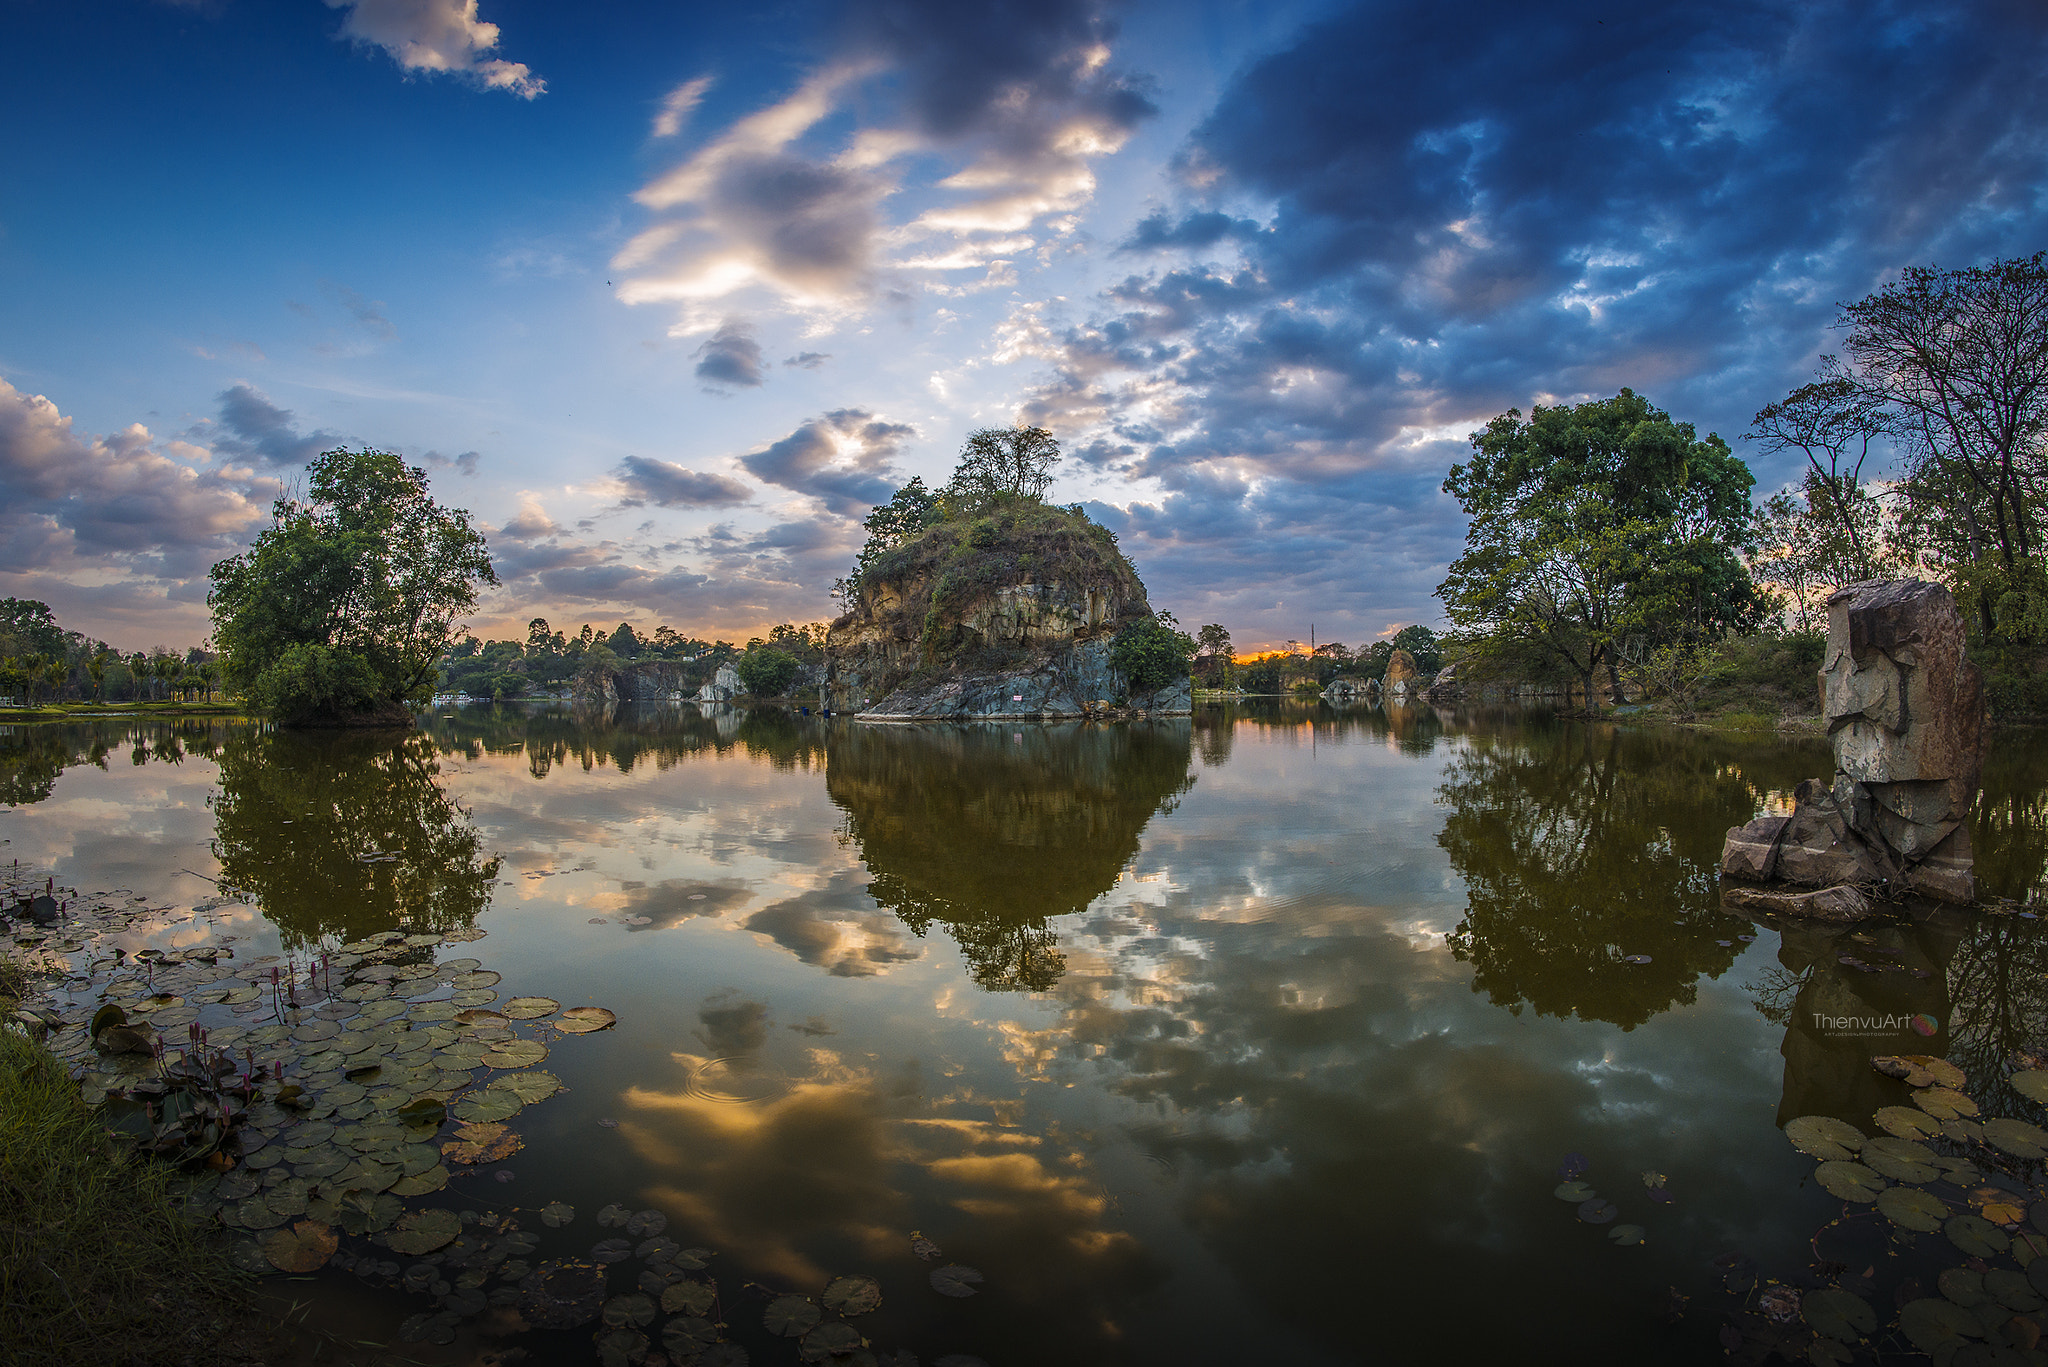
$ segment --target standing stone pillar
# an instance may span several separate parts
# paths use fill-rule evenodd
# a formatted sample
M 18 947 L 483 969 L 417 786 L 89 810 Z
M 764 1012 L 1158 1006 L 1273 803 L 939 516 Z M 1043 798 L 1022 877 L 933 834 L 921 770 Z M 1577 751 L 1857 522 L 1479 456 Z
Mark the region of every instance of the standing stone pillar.
M 1967 818 L 1979 784 L 1987 736 L 1981 673 L 1967 660 L 1963 621 L 1947 588 L 1921 580 L 1888 580 L 1851 584 L 1830 596 L 1827 655 L 1818 681 L 1836 762 L 1831 784 L 1809 779 L 1797 792 L 1792 816 L 1761 818 L 1727 834 L 1721 870 L 1731 878 L 1822 889 L 1814 894 L 1731 887 L 1730 904 L 1849 921 L 1869 913 L 1868 896 L 1914 894 L 1963 905 L 1976 900 Z

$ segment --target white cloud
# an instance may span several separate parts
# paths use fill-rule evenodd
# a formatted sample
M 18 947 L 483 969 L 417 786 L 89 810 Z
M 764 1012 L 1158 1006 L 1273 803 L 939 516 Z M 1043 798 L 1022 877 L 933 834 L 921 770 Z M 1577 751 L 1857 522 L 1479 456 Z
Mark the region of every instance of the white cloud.
M 703 76 L 688 81 L 679 86 L 665 98 L 653 122 L 652 136 L 658 138 L 671 137 L 678 134 L 713 82 L 713 77 Z
M 545 92 L 545 82 L 523 64 L 486 56 L 498 45 L 499 27 L 478 18 L 478 0 L 324 0 L 329 7 L 348 10 L 342 30 L 350 39 L 382 48 L 407 71 L 446 72 L 462 76 L 488 89 L 500 89 L 529 100 Z

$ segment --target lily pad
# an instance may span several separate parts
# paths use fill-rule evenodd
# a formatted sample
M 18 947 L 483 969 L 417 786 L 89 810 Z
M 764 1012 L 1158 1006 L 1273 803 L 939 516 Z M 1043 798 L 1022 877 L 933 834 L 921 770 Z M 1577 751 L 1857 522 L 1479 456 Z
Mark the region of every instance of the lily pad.
M 1584 1202 L 1576 1209 L 1580 1222 L 1597 1225 L 1610 1223 L 1619 1215 L 1619 1208 L 1612 1203 L 1597 1197 Z
M 1645 1227 L 1635 1224 L 1616 1225 L 1608 1234 L 1609 1241 L 1621 1246 L 1633 1246 L 1642 1244 L 1646 1239 Z
M 607 1264 L 623 1261 L 632 1255 L 632 1242 L 622 1238 L 611 1238 L 599 1242 L 592 1248 L 591 1256 L 595 1261 Z
M 523 1104 L 531 1104 L 545 1099 L 561 1090 L 562 1083 L 554 1075 L 545 1071 L 502 1073 L 491 1079 L 485 1091 L 505 1091 L 517 1098 Z
M 2008 1236 L 1996 1226 L 1978 1216 L 1958 1213 L 1944 1224 L 1943 1231 L 1950 1243 L 1967 1255 L 1988 1259 L 2005 1251 L 2010 1242 Z
M 1847 1160 L 1865 1144 L 1865 1135 L 1855 1127 L 1834 1117 L 1815 1115 L 1798 1117 L 1785 1125 L 1785 1135 L 1798 1151 L 1821 1160 Z
M 1820 1335 L 1843 1343 L 1854 1343 L 1876 1329 L 1876 1317 L 1870 1306 L 1857 1295 L 1834 1288 L 1823 1288 L 1806 1292 L 1801 1299 L 1800 1308 L 1808 1324 Z
M 358 1236 L 389 1229 L 405 1209 L 397 1197 L 381 1191 L 354 1190 L 349 1192 L 336 1202 L 334 1220 L 348 1233 Z
M 1896 1151 L 1876 1147 L 1879 1141 L 1873 1140 L 1860 1155 L 1861 1162 L 1886 1177 L 1898 1182 L 1917 1184 L 1935 1181 L 1941 1176 L 1941 1170 L 1929 1162 L 1923 1162 Z M 1888 1136 L 1883 1136 L 1885 1142 L 1917 1148 L 1922 1146 Z
M 265 1258 L 277 1269 L 288 1273 L 303 1274 L 315 1271 L 326 1263 L 338 1247 L 338 1239 L 328 1225 L 312 1221 L 300 1221 L 295 1226 L 277 1229 L 260 1239 L 259 1244 Z
M 543 1207 L 540 1212 L 541 1220 L 548 1228 L 560 1228 L 573 1221 L 575 1214 L 574 1207 L 561 1201 L 554 1201 Z
M 819 1323 L 821 1313 L 817 1305 L 804 1297 L 785 1294 L 770 1301 L 764 1311 L 764 1325 L 772 1333 L 787 1337 L 797 1337 L 807 1332 Z
M 1563 1183 L 1555 1188 L 1553 1194 L 1559 1199 L 1576 1205 L 1591 1199 L 1596 1193 L 1590 1185 L 1580 1179 Z
M 521 1137 L 502 1123 L 484 1122 L 464 1125 L 455 1132 L 454 1137 L 442 1144 L 440 1153 L 446 1161 L 462 1166 L 475 1166 L 502 1161 L 524 1147 Z
M 1983 1122 L 1984 1137 L 1990 1144 L 2006 1153 L 2019 1158 L 2037 1160 L 2048 1156 L 2048 1134 L 2039 1127 L 2016 1119 L 2002 1117 Z
M 1915 1140 L 1930 1138 L 1941 1133 L 1941 1122 L 1925 1111 L 1903 1106 L 1886 1106 L 1876 1111 L 1875 1120 L 1879 1127 L 1896 1136 Z
M 830 1322 L 819 1325 L 803 1336 L 800 1346 L 800 1356 L 804 1362 L 823 1362 L 832 1358 L 852 1353 L 861 1348 L 862 1336 L 854 1327 L 842 1322 Z
M 1909 1086 L 1922 1087 L 1933 1085 L 1959 1089 L 1965 1086 L 1967 1079 L 1962 1069 L 1945 1059 L 1929 1055 L 1906 1055 L 1902 1056 L 1877 1056 L 1872 1059 L 1873 1067 L 1881 1072 L 1906 1082 Z
M 578 1262 L 556 1262 L 543 1264 L 519 1282 L 518 1312 L 528 1324 L 539 1329 L 565 1329 L 586 1323 L 599 1317 L 604 1297 L 605 1271 L 600 1265 Z
M 715 1284 L 696 1280 L 684 1280 L 670 1284 L 661 1292 L 660 1304 L 663 1311 L 669 1313 L 681 1313 L 698 1316 L 707 1315 L 716 1298 Z
M 718 1332 L 716 1325 L 701 1316 L 680 1316 L 664 1326 L 663 1335 L 664 1346 L 676 1361 L 703 1364 L 709 1360 L 708 1350 L 716 1344 Z M 744 1363 L 743 1357 L 737 1361 Z
M 1951 1120 L 1959 1117 L 1976 1117 L 1979 1113 L 1979 1108 L 1973 1100 L 1963 1093 L 1950 1088 L 1934 1086 L 1925 1088 L 1915 1093 L 1912 1098 L 1914 1104 L 1940 1120 Z
M 1986 1293 L 2008 1309 L 2017 1312 L 2029 1312 L 2042 1307 L 2042 1299 L 2033 1289 L 2024 1274 L 2009 1269 L 1995 1268 L 1984 1274 L 1983 1282 Z
M 602 1310 L 602 1319 L 605 1324 L 616 1327 L 640 1327 L 652 1322 L 656 1312 L 655 1302 L 646 1295 L 637 1292 L 612 1298 L 605 1303 Z
M 879 1282 L 874 1277 L 863 1275 L 851 1275 L 835 1278 L 825 1289 L 822 1300 L 826 1308 L 845 1316 L 853 1316 L 871 1312 L 880 1306 L 882 1298 Z
M 615 1013 L 605 1008 L 583 1006 L 570 1008 L 562 1012 L 560 1019 L 554 1023 L 557 1031 L 564 1034 L 576 1034 L 589 1033 L 613 1027 L 617 1020 Z
M 1972 1269 L 1959 1267 L 1945 1270 L 1938 1276 L 1937 1285 L 1944 1296 L 1965 1308 L 1973 1308 L 1987 1300 L 1982 1274 Z
M 2038 1103 L 2048 1103 L 2048 1070 L 2029 1070 L 2012 1074 L 2008 1079 L 2011 1086 L 2024 1097 Z
M 1876 1203 L 1878 1211 L 1894 1223 L 1908 1229 L 1924 1232 L 1939 1231 L 1950 1213 L 1948 1206 L 1936 1195 L 1911 1187 L 1892 1187 L 1879 1194 Z
M 1900 1310 L 1899 1327 L 1913 1344 L 1939 1361 L 1944 1361 L 1969 1339 L 1982 1337 L 1983 1329 L 1973 1314 L 1950 1301 L 1940 1298 L 1923 1298 L 1908 1303 Z
M 506 1042 L 485 1053 L 482 1063 L 494 1069 L 513 1069 L 529 1067 L 544 1060 L 548 1054 L 548 1049 L 537 1041 L 521 1039 Z
M 977 1294 L 975 1287 L 985 1280 L 984 1275 L 972 1267 L 956 1264 L 948 1264 L 931 1271 L 929 1278 L 932 1288 L 940 1294 L 957 1298 L 964 1298 Z
M 419 1173 L 410 1173 L 401 1177 L 388 1188 L 392 1194 L 403 1197 L 419 1196 L 444 1189 L 450 1180 L 451 1174 L 446 1166 L 437 1164 Z
M 448 1109 L 455 1118 L 474 1123 L 482 1123 L 508 1120 L 524 1108 L 518 1098 L 508 1090 L 488 1087 L 469 1092 L 456 1100 Z
M 667 1224 L 667 1217 L 661 1212 L 654 1210 L 643 1210 L 636 1213 L 629 1218 L 624 1227 L 628 1236 L 635 1238 L 645 1238 L 660 1234 Z
M 501 974 L 487 970 L 473 970 L 451 976 L 450 982 L 454 988 L 462 990 L 474 990 L 495 987 L 502 981 Z
M 560 1009 L 560 1003 L 550 998 L 535 996 L 514 997 L 505 1003 L 502 1013 L 503 1018 L 522 1020 L 542 1019 Z
M 632 1212 L 625 1206 L 615 1203 L 600 1209 L 595 1216 L 599 1227 L 624 1227 L 632 1217 Z
M 1815 1173 L 1816 1179 L 1825 1190 L 1842 1200 L 1860 1203 L 1874 1202 L 1887 1185 L 1885 1179 L 1869 1168 L 1855 1162 L 1836 1160 L 1821 1163 Z
M 461 1219 L 454 1211 L 435 1208 L 411 1212 L 399 1220 L 396 1226 L 383 1240 L 394 1252 L 412 1256 L 425 1255 L 445 1246 L 461 1233 Z

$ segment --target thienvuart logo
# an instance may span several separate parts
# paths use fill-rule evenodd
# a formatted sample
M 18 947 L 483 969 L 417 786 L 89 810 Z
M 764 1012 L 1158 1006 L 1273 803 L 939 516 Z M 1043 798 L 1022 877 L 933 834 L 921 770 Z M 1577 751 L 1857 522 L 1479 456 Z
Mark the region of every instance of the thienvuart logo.
M 1833 1015 L 1813 1013 L 1814 1028 L 1819 1032 L 1839 1036 L 1871 1036 L 1890 1035 L 1909 1029 L 1924 1037 L 1931 1037 L 1942 1027 L 1939 1018 L 1927 1013 L 1913 1014 Z

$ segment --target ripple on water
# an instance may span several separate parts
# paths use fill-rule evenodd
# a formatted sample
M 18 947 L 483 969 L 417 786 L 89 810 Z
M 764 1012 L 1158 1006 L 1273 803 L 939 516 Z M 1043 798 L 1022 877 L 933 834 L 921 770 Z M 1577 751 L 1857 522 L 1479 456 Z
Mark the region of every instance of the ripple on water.
M 774 1064 L 752 1056 L 735 1056 L 708 1060 L 694 1069 L 690 1076 L 687 1090 L 691 1096 L 721 1104 L 756 1104 L 777 1099 L 791 1090 L 792 1084 L 787 1074 Z

